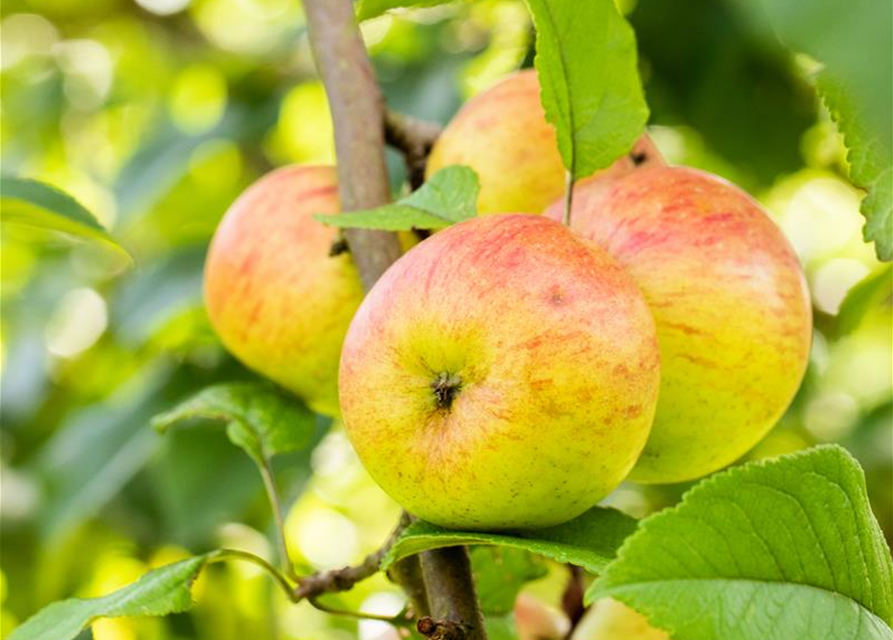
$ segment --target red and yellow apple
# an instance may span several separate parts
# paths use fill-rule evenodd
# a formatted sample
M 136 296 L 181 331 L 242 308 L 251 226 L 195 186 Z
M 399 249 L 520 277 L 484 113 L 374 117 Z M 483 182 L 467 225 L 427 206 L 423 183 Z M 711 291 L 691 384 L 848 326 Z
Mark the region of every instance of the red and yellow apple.
M 565 191 L 566 174 L 558 149 L 554 127 L 546 119 L 540 100 L 540 88 L 536 72 L 531 69 L 512 74 L 468 101 L 446 127 L 433 147 L 427 166 L 428 176 L 449 165 L 466 165 L 475 170 L 480 180 L 478 210 L 481 215 L 513 211 L 539 213 Z M 626 173 L 642 160 L 660 157 L 648 136 L 642 136 L 631 154 L 637 156 L 635 161 L 629 156 L 622 157 L 610 168 L 596 175 Z
M 695 479 L 730 464 L 759 442 L 779 419 L 796 393 L 806 368 L 811 338 L 811 308 L 806 283 L 795 253 L 777 226 L 754 200 L 734 185 L 706 173 L 682 167 L 651 166 L 615 177 L 578 184 L 574 194 L 571 225 L 576 232 L 607 250 L 636 280 L 655 316 L 661 352 L 662 370 L 658 407 L 649 441 L 630 478 L 641 483 L 666 483 Z M 562 203 L 554 203 L 547 215 L 560 220 Z
M 388 270 L 368 294 L 350 325 L 341 356 L 340 401 L 346 432 L 368 472 L 389 495 L 414 515 L 444 527 L 483 529 L 545 526 L 565 522 L 590 508 L 622 481 L 637 459 L 648 436 L 657 398 L 660 364 L 653 318 L 631 277 L 603 250 L 543 216 L 503 215 L 474 218 L 441 231 L 409 251 Z
M 313 219 L 313 214 L 338 212 L 339 204 L 335 168 L 316 166 L 289 166 L 269 173 L 250 186 L 227 211 L 212 240 L 205 267 L 205 300 L 210 319 L 225 346 L 243 363 L 298 395 L 317 411 L 333 415 L 338 413 L 337 378 L 340 349 L 348 326 L 364 295 L 359 277 L 349 254 L 329 255 L 333 244 L 338 240 L 338 231 Z

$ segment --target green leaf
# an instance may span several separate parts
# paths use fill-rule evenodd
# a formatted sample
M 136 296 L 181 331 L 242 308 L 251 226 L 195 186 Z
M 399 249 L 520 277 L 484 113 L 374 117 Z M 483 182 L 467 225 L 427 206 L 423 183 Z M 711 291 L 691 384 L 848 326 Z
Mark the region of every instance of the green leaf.
M 617 558 L 587 592 L 587 602 L 606 596 L 617 598 L 647 616 L 655 625 L 684 640 L 876 640 L 893 638 L 889 623 L 893 617 L 893 561 L 869 505 L 863 472 L 856 461 L 839 446 L 823 446 L 764 462 L 756 462 L 715 475 L 689 490 L 680 504 L 641 521 L 638 532 L 625 542 Z
M 523 549 L 559 562 L 575 564 L 593 573 L 598 573 L 612 560 L 617 549 L 626 537 L 635 531 L 635 520 L 613 509 L 597 507 L 564 524 L 546 528 L 505 533 L 496 533 L 450 530 L 422 521 L 417 521 L 407 527 L 382 560 L 383 571 L 401 559 L 427 550 L 462 545 L 496 545 Z
M 300 450 L 309 444 L 315 431 L 316 416 L 300 402 L 285 395 L 266 383 L 245 382 L 215 385 L 202 390 L 173 409 L 155 417 L 152 421 L 153 427 L 163 432 L 174 424 L 183 420 L 202 419 L 220 420 L 227 423 L 227 434 L 232 442 L 244 449 L 259 465 L 275 454 Z
M 518 594 L 525 583 L 545 576 L 549 572 L 543 561 L 524 549 L 496 546 L 477 546 L 471 548 L 469 554 L 481 609 L 485 615 L 503 616 L 512 612 Z
M 434 6 L 452 1 L 450 0 L 359 0 L 357 10 L 357 20 L 362 21 L 377 17 L 392 9 L 403 8 L 418 8 Z
M 190 590 L 192 584 L 208 560 L 209 555 L 202 555 L 156 569 L 146 574 L 135 583 L 103 597 L 88 599 L 74 598 L 54 603 L 46 607 L 13 631 L 7 640 L 68 640 L 74 638 L 97 618 L 129 616 L 161 616 L 188 610 L 193 605 Z
M 70 195 L 52 186 L 34 180 L 3 176 L 0 180 L 0 207 L 3 222 L 27 226 L 64 234 L 78 238 L 102 240 L 120 250 L 125 251 L 106 231 L 90 212 Z
M 488 640 L 518 640 L 520 637 L 515 618 L 513 613 L 497 616 L 485 616 L 485 629 Z
M 395 203 L 374 209 L 331 215 L 314 215 L 318 221 L 337 227 L 375 229 L 394 231 L 418 229 L 440 229 L 476 216 L 476 204 L 479 188 L 478 178 L 473 170 L 464 166 L 449 166 L 438 171 L 416 191 Z
M 878 256 L 884 260 L 893 260 L 893 119 L 889 116 L 893 100 L 893 41 L 890 37 L 890 25 L 893 20 L 893 2 L 873 0 L 817 0 L 807 3 L 790 0 L 763 0 L 762 6 L 778 38 L 795 51 L 806 53 L 824 66 L 817 74 L 817 87 L 843 135 L 848 151 L 850 180 L 868 192 L 860 207 L 867 220 L 864 230 L 865 241 L 875 241 Z
M 858 328 L 864 316 L 872 310 L 884 304 L 889 305 L 893 299 L 893 279 L 893 265 L 887 264 L 867 276 L 853 287 L 847 294 L 841 305 L 836 319 L 835 332 L 838 337 L 845 336 Z
M 634 31 L 618 11 L 613 0 L 582 0 L 574 2 L 563 0 L 527 0 L 537 31 L 535 64 L 541 84 L 541 97 L 547 119 L 555 125 L 559 149 L 566 168 L 578 180 L 606 166 L 628 151 L 643 132 L 649 114 L 637 69 L 637 53 Z

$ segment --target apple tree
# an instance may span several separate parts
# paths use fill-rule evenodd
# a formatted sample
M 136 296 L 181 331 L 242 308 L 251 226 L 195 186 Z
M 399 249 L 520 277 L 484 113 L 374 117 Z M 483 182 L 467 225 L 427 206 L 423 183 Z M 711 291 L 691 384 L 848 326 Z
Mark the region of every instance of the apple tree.
M 893 563 L 888 541 L 872 507 L 864 469 L 845 447 L 826 443 L 755 455 L 810 382 L 811 352 L 829 317 L 815 313 L 800 250 L 746 188 L 706 171 L 671 162 L 672 142 L 649 124 L 648 68 L 641 63 L 654 23 L 631 21 L 613 0 L 526 0 L 536 44 L 532 67 L 506 76 L 468 100 L 445 127 L 397 112 L 385 103 L 360 25 L 408 12 L 438 13 L 438 0 L 304 0 L 307 35 L 333 123 L 336 164 L 291 164 L 268 172 L 237 195 L 214 233 L 203 268 L 204 306 L 217 340 L 253 375 L 197 385 L 187 397 L 150 403 L 151 424 L 166 438 L 212 422 L 252 461 L 265 491 L 273 553 L 218 547 L 154 568 L 133 583 L 101 596 L 52 602 L 13 630 L 10 640 L 76 639 L 98 619 L 178 614 L 192 609 L 195 585 L 213 564 L 245 564 L 263 573 L 283 601 L 349 620 L 382 623 L 388 636 L 471 640 L 542 637 L 701 640 L 893 640 Z M 884 262 L 893 258 L 890 3 L 821 1 L 807 7 L 787 2 L 732 2 L 737 19 L 809 67 L 814 88 L 845 145 L 848 180 L 863 191 L 864 239 Z M 281 475 L 331 431 L 344 434 L 369 477 L 402 509 L 379 547 L 357 564 L 314 571 L 296 561 L 287 530 L 288 506 Z M 3 177 L 3 220 L 101 244 L 125 266 L 139 261 L 77 200 L 40 180 Z M 890 269 L 886 265 L 851 289 L 831 330 L 846 335 L 873 304 L 890 305 Z M 394 583 L 403 595 L 399 612 L 379 614 L 345 599 L 358 584 L 377 578 Z M 677 492 L 647 515 L 616 508 L 612 496 L 630 486 Z M 523 589 L 550 571 L 561 571 L 561 613 L 554 617 Z M 405 180 L 393 190 L 385 147 L 398 151 Z

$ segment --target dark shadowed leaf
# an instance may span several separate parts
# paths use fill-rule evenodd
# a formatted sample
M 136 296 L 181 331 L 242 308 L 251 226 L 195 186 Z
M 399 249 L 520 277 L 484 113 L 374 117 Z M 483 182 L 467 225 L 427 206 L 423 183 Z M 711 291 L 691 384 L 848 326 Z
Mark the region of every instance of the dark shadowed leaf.
M 199 419 L 219 420 L 226 423 L 227 434 L 232 442 L 242 448 L 259 464 L 276 454 L 299 450 L 309 445 L 316 430 L 316 415 L 296 399 L 280 392 L 271 385 L 260 382 L 242 382 L 215 385 L 202 390 L 173 409 L 157 416 L 152 421 L 152 425 L 162 432 L 181 421 Z
M 816 75 L 818 89 L 843 134 L 848 153 L 850 179 L 858 186 L 868 190 L 860 208 L 867 221 L 864 230 L 865 240 L 875 242 L 877 254 L 883 260 L 893 260 L 893 119 L 889 116 L 893 99 L 893 39 L 890 35 L 890 25 L 893 20 L 893 3 L 874 0 L 819 0 L 805 4 L 788 0 L 764 1 L 760 3 L 741 3 L 752 11 L 761 7 L 778 38 L 793 50 L 807 54 L 823 65 Z

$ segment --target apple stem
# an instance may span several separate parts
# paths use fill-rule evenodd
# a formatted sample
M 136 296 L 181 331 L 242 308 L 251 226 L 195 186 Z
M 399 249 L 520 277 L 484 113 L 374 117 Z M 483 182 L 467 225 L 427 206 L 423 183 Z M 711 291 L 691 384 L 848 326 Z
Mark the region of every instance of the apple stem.
M 566 173 L 566 186 L 563 201 L 562 222 L 564 225 L 569 227 L 571 223 L 571 214 L 573 198 L 574 182 L 573 174 L 569 169 Z

